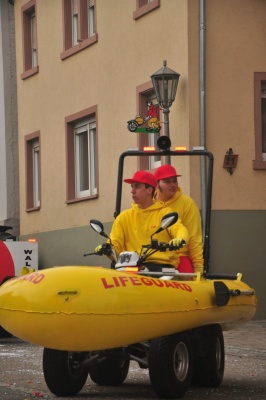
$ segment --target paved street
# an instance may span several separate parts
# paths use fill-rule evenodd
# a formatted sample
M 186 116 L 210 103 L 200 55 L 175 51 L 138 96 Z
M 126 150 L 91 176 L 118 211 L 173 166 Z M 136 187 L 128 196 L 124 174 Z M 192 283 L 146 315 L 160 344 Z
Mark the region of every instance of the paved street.
M 222 399 L 233 400 L 266 400 L 266 320 L 261 321 L 253 321 L 235 330 L 224 332 L 226 358 L 224 380 L 219 388 L 191 388 L 187 393 L 184 399 L 189 400 L 197 400 L 201 399 L 216 400 Z M 0 339 L 0 400 L 30 400 L 38 398 L 42 398 L 50 400 L 55 399 L 61 400 L 50 393 L 44 381 L 42 370 L 42 348 L 31 345 L 16 338 Z M 132 362 L 129 374 L 124 384 L 118 387 L 99 387 L 88 379 L 87 383 L 75 400 L 90 400 L 95 399 L 99 400 L 120 399 L 128 400 L 139 399 L 157 399 L 150 384 L 147 370 L 140 369 L 136 363 Z M 71 398 L 63 398 L 67 400 Z

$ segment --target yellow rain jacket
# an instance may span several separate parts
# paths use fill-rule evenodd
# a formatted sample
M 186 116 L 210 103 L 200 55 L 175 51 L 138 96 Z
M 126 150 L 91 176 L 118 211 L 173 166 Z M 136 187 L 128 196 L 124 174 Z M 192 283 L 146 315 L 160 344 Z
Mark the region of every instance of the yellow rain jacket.
M 151 236 L 160 226 L 161 220 L 164 215 L 173 211 L 171 208 L 165 207 L 163 203 L 155 201 L 150 207 L 144 209 L 140 209 L 137 204 L 133 203 L 131 209 L 127 209 L 117 216 L 113 224 L 110 236 L 113 245 L 118 255 L 123 251 L 135 251 L 140 255 L 142 245 L 150 244 L 151 240 Z M 183 226 L 179 219 L 175 224 L 161 232 L 153 236 L 153 239 L 156 239 L 160 242 L 164 242 L 169 243 L 171 239 L 176 238 L 184 239 L 188 244 L 189 240 L 189 236 L 187 228 Z M 161 264 L 170 264 L 177 269 L 179 261 L 179 252 L 166 250 L 166 252 L 157 252 L 150 256 L 146 261 Z
M 188 245 L 184 247 L 180 250 L 180 256 L 184 255 L 190 258 L 195 272 L 203 272 L 203 250 L 202 237 L 201 218 L 199 210 L 196 204 L 192 198 L 183 194 L 182 189 L 178 186 L 178 190 L 173 197 L 164 203 L 163 203 L 167 209 L 169 206 L 173 211 L 177 212 L 179 217 L 183 224 L 188 230 L 190 238 Z M 162 203 L 161 200 L 157 202 Z

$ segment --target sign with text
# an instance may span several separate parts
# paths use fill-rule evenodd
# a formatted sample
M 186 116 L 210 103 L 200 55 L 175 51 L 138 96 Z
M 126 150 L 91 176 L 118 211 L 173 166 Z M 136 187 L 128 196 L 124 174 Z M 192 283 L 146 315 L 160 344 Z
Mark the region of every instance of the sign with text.
M 31 242 L 24 241 L 18 242 L 20 241 L 6 241 L 2 243 L 4 243 L 8 249 L 13 259 L 15 270 L 15 275 L 18 276 L 20 272 L 23 267 L 28 267 L 29 269 L 33 268 L 37 270 L 38 268 L 38 242 L 31 243 Z

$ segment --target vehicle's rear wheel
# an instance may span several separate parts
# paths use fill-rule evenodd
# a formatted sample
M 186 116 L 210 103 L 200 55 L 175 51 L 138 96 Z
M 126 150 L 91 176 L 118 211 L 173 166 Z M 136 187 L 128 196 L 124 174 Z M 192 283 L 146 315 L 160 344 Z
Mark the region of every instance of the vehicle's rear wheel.
M 98 364 L 94 365 L 90 367 L 89 372 L 91 380 L 99 385 L 104 386 L 117 386 L 122 384 L 125 380 L 128 374 L 130 361 L 128 357 L 123 357 L 122 352 L 121 353 L 121 358 L 112 358 L 111 356 Z
M 190 336 L 188 332 L 179 333 L 152 340 L 150 344 L 149 365 L 149 371 L 151 383 L 155 392 L 160 398 L 169 399 L 177 399 L 183 397 L 188 389 L 192 373 L 193 365 L 193 361 L 192 346 Z
M 88 376 L 88 368 L 82 367 L 82 362 L 86 356 L 86 353 L 64 351 L 44 348 L 43 355 L 43 369 L 45 381 L 50 391 L 57 396 L 73 396 L 80 392 L 83 387 L 84 386 Z
M 220 385 L 223 379 L 224 371 L 225 354 L 224 349 L 224 340 L 222 330 L 219 324 L 207 326 L 195 330 L 192 336 L 193 340 L 194 366 L 191 384 L 195 386 L 206 387 L 216 387 Z

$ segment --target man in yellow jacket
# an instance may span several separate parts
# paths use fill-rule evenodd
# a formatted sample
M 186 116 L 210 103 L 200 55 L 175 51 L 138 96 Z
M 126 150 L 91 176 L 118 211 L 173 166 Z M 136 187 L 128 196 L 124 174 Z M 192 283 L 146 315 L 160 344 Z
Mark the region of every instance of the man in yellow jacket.
M 139 255 L 143 245 L 150 243 L 152 234 L 160 227 L 161 220 L 164 215 L 173 211 L 171 208 L 166 207 L 161 203 L 153 200 L 153 196 L 156 185 L 156 181 L 152 173 L 141 171 L 137 171 L 131 179 L 125 179 L 124 182 L 131 184 L 131 192 L 133 201 L 132 208 L 125 210 L 118 215 L 113 224 L 110 235 L 111 242 L 116 251 L 117 255 L 124 251 L 136 251 Z M 183 239 L 187 244 L 189 241 L 189 236 L 187 228 L 179 220 L 170 227 L 152 237 L 160 242 L 165 242 L 177 246 Z M 177 268 L 179 261 L 179 255 L 178 251 L 171 251 L 167 250 L 164 252 L 156 252 L 147 259 L 147 263 L 155 265 L 165 265 Z M 94 249 L 96 253 L 101 251 L 101 245 Z
M 157 184 L 157 189 L 155 195 L 155 199 L 164 204 L 166 208 L 170 207 L 173 211 L 177 212 L 182 223 L 188 230 L 190 238 L 189 242 L 180 251 L 180 263 L 178 269 L 181 272 L 203 272 L 203 255 L 202 232 L 201 218 L 199 210 L 196 204 L 192 198 L 183 194 L 182 190 L 178 185 L 178 181 L 177 177 L 182 176 L 178 174 L 173 166 L 167 164 L 157 168 L 154 174 Z

